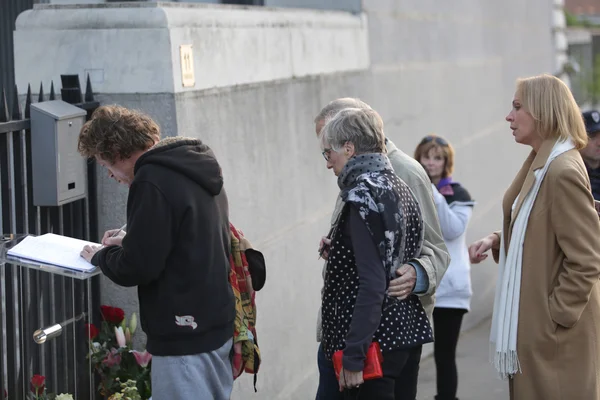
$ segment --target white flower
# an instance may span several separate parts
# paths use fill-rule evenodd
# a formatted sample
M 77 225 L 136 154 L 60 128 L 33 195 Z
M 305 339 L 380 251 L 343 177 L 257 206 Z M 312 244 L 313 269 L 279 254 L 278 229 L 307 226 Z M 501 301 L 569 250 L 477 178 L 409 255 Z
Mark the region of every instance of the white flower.
M 135 332 L 138 324 L 137 317 L 136 313 L 134 312 L 131 317 L 129 327 L 131 335 L 133 335 Z
M 122 348 L 127 346 L 125 335 L 124 331 L 123 333 L 123 328 L 119 326 L 120 327 L 115 327 L 115 332 L 116 340 L 120 348 L 121 347 Z
M 92 342 L 90 345 L 89 352 L 90 356 L 94 354 L 99 352 L 102 348 L 101 344 L 98 342 Z

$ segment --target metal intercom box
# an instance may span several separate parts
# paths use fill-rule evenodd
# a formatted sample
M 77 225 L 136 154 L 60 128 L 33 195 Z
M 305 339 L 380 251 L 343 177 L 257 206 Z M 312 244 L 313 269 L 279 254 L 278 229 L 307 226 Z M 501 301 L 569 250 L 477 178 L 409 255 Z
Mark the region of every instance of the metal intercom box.
M 35 206 L 59 206 L 87 197 L 87 160 L 77 152 L 78 137 L 86 117 L 86 111 L 61 100 L 54 100 L 40 103 L 31 104 L 31 141 L 33 192 L 33 201 Z

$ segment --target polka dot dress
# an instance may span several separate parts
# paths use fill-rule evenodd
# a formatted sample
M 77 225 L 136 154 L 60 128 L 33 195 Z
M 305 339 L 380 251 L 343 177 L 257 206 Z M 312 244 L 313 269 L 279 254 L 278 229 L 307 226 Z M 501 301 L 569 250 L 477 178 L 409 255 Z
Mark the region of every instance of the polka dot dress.
M 332 239 L 326 272 L 322 311 L 323 336 L 322 341 L 326 356 L 330 359 L 334 352 L 344 348 L 345 338 L 349 328 L 358 291 L 358 276 L 351 244 L 349 238 L 344 238 L 340 231 Z M 341 219 L 340 225 L 345 224 L 345 219 Z

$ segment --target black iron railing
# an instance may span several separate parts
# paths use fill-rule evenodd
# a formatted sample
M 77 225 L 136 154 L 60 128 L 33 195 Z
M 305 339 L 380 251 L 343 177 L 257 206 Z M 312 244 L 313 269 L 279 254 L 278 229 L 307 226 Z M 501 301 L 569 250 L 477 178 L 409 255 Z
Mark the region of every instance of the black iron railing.
M 59 337 L 42 345 L 35 344 L 31 334 L 37 329 L 81 314 L 92 301 L 91 309 L 98 309 L 99 285 L 96 278 L 86 281 L 41 272 L 10 264 L 0 265 L 0 400 L 5 390 L 11 400 L 24 400 L 29 390 L 29 380 L 35 374 L 45 375 L 47 389 L 54 393 L 72 393 L 77 400 L 94 398 L 94 390 L 86 358 L 88 353 L 87 336 L 83 323 L 74 324 Z M 25 99 L 23 112 L 15 87 L 10 106 L 4 88 L 0 100 L 0 202 L 2 209 L 0 216 L 0 239 L 16 234 L 42 234 L 50 232 L 97 242 L 96 184 L 95 163 L 88 163 L 88 198 L 57 207 L 37 207 L 33 205 L 30 121 L 31 91 L 29 86 Z M 94 99 L 89 77 L 84 97 L 81 92 L 78 75 L 62 75 L 61 99 L 88 111 L 88 119 L 99 104 Z M 48 100 L 41 85 L 37 102 L 57 99 L 52 82 Z M 82 296 L 89 288 L 93 296 Z

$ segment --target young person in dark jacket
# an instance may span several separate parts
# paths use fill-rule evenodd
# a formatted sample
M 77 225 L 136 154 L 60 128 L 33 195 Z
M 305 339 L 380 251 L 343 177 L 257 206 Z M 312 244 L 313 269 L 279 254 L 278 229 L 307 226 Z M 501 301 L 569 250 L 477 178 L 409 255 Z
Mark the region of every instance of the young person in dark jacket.
M 80 132 L 78 148 L 82 155 L 93 158 L 109 171 L 109 176 L 130 188 L 127 205 L 127 233 L 112 230 L 105 233 L 102 248 L 84 248 L 82 256 L 101 268 L 104 274 L 120 286 L 138 286 L 141 325 L 148 338 L 147 349 L 153 355 L 152 377 L 153 400 L 179 400 L 195 398 L 229 399 L 233 383 L 230 355 L 235 314 L 233 293 L 228 280 L 229 267 L 229 245 L 228 203 L 224 190 L 220 166 L 211 150 L 199 140 L 176 137 L 160 140 L 159 126 L 146 115 L 117 106 L 105 106 L 98 109 Z

